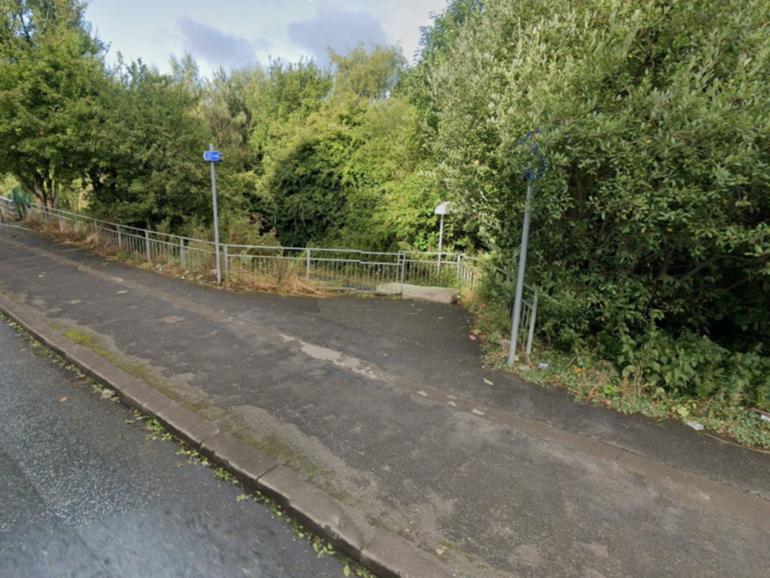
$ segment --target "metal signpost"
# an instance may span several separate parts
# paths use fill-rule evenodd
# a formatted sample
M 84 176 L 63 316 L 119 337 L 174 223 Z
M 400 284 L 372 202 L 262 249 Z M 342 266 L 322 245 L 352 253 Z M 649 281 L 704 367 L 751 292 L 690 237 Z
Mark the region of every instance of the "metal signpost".
M 223 156 L 221 152 L 215 150 L 211 143 L 209 149 L 203 153 L 203 159 L 210 164 L 213 211 L 214 233 L 217 284 L 221 285 L 222 278 L 221 273 L 219 239 L 218 212 L 216 182 L 216 177 L 215 164 L 223 161 Z
M 443 243 L 444 221 L 444 216 L 450 213 L 450 207 L 448 202 L 442 202 L 434 209 L 434 214 L 440 215 L 440 225 L 438 247 L 438 252 L 437 273 L 441 272 L 440 271 L 442 252 Z
M 512 319 L 511 339 L 508 360 L 508 365 L 514 365 L 516 356 L 518 337 L 521 314 L 529 233 L 532 200 L 533 196 L 533 182 L 541 178 L 545 169 L 545 160 L 538 146 L 534 140 L 535 135 L 541 133 L 539 128 L 534 133 L 530 132 L 520 139 L 519 144 L 524 145 L 528 144 L 532 155 L 537 158 L 539 162 L 536 168 L 527 168 L 524 173 L 527 183 L 527 193 L 517 274 L 517 280 L 515 298 Z

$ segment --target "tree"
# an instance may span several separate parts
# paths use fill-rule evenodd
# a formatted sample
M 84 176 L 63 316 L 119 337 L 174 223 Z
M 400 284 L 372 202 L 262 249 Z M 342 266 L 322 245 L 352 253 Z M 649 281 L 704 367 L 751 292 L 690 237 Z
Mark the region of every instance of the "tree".
M 475 219 L 485 245 L 499 254 L 501 264 L 512 263 L 518 241 L 525 189 L 522 173 L 530 161 L 517 141 L 527 131 L 541 127 L 540 143 L 551 163 L 536 195 L 531 250 L 532 280 L 543 286 L 552 299 L 542 300 L 547 334 L 564 347 L 579 347 L 589 341 L 622 365 L 635 365 L 637 353 L 654 340 L 659 374 L 668 363 L 661 332 L 703 350 L 690 336 L 704 336 L 732 350 L 766 352 L 770 344 L 770 247 L 766 242 L 770 219 L 770 46 L 766 25 L 769 8 L 767 1 L 627 2 L 621 0 L 541 3 L 524 0 L 488 0 L 477 14 L 464 23 L 446 55 L 432 71 L 432 103 L 437 112 L 436 153 L 443 165 L 443 176 L 461 212 L 460 218 Z
M 393 47 L 375 47 L 370 53 L 360 46 L 345 56 L 330 50 L 330 60 L 335 68 L 334 89 L 336 93 L 348 92 L 365 99 L 374 100 L 386 98 L 397 83 L 401 72 L 405 65 L 405 61 L 400 49 Z
M 273 201 L 275 216 L 273 222 L 282 241 L 303 245 L 308 242 L 383 250 L 416 244 L 424 249 L 429 245 L 437 230 L 433 210 L 438 194 L 416 121 L 416 109 L 407 99 L 389 94 L 404 64 L 399 50 L 394 48 L 376 48 L 369 53 L 359 48 L 347 56 L 334 55 L 335 69 L 332 94 L 317 103 L 317 108 L 308 114 L 291 116 L 280 128 L 266 158 L 265 189 Z
M 0 172 L 12 173 L 25 189 L 32 194 L 45 206 L 55 206 L 61 190 L 81 175 L 87 159 L 85 153 L 90 136 L 84 130 L 95 113 L 96 95 L 104 78 L 101 43 L 93 36 L 83 17 L 84 4 L 73 0 L 2 0 L 3 16 L 0 34 L 0 144 L 4 152 L 0 159 Z
M 109 82 L 104 84 L 98 98 L 102 105 L 90 128 L 89 161 L 85 169 L 86 183 L 91 189 L 92 212 L 128 224 L 154 227 L 161 224 L 172 229 L 177 229 L 190 220 L 208 221 L 207 171 L 201 157 L 209 137 L 203 122 L 196 114 L 197 99 L 185 86 L 141 63 L 118 66 L 112 73 Z

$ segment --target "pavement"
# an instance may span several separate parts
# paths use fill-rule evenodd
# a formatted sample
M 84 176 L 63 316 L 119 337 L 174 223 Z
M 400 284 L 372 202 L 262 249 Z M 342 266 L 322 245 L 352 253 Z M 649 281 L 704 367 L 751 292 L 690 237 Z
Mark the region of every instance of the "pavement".
M 391 299 L 344 297 L 319 299 L 221 291 L 112 262 L 12 226 L 0 225 L 0 297 L 42 314 L 53 331 L 96 354 L 288 468 L 338 502 L 358 525 L 383 529 L 445 564 L 454 576 L 765 576 L 770 560 L 770 456 L 726 444 L 669 421 L 657 422 L 574 402 L 565 392 L 524 383 L 515 377 L 483 368 L 477 344 L 468 339 L 468 316 L 459 306 Z
M 178 455 L 175 443 L 149 438 L 144 425 L 124 406 L 101 398 L 87 382 L 53 362 L 40 347 L 36 348 L 0 321 L 0 486 L 3 498 L 0 502 L 0 575 L 17 578 L 73 576 L 170 577 L 247 576 L 270 577 L 343 577 L 342 564 L 332 557 L 319 558 L 307 541 L 295 537 L 288 525 L 273 516 L 267 506 L 238 498 L 242 490 L 228 481 L 217 481 L 212 470 Z

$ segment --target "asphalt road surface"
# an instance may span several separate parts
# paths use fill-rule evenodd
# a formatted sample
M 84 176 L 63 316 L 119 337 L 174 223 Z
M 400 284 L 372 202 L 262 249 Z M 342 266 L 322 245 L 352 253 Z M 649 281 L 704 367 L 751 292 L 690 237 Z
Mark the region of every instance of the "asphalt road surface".
M 332 495 L 355 523 L 375 524 L 393 531 L 447 563 L 458 576 L 493 578 L 557 576 L 603 577 L 767 577 L 770 564 L 770 456 L 724 443 L 672 420 L 655 421 L 641 416 L 628 416 L 574 400 L 564 389 L 537 386 L 482 366 L 478 340 L 469 339 L 471 327 L 464 308 L 399 299 L 307 298 L 218 290 L 117 263 L 20 228 L 0 225 L 0 294 L 5 301 L 35 310 L 61 338 L 80 344 L 183 403 L 290 468 L 313 485 Z M 24 436 L 52 431 L 48 415 L 35 427 L 35 410 L 16 423 L 20 447 L 32 442 Z M 93 436 L 106 439 L 108 451 L 123 452 L 125 443 L 97 429 Z M 127 478 L 142 453 L 115 469 Z M 114 496 L 109 479 L 95 481 L 92 487 Z M 19 412 L 0 399 L 11 420 Z M 15 431 L 0 412 L 0 427 Z M 39 482 L 41 488 L 54 488 L 55 479 Z M 80 468 L 95 470 L 87 460 Z
M 149 438 L 145 426 L 124 406 L 103 399 L 86 383 L 51 361 L 43 349 L 32 346 L 0 319 L 0 577 L 95 576 L 162 576 L 342 577 L 341 561 L 330 557 L 319 558 L 307 541 L 300 539 L 264 505 L 248 500 L 237 501 L 242 489 L 229 482 L 216 480 L 212 469 L 191 463 L 172 442 Z

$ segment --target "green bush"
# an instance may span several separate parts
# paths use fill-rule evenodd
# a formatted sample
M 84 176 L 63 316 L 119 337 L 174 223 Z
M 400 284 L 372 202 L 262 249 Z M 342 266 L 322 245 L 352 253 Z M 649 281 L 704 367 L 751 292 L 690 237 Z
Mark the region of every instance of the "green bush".
M 624 368 L 624 375 L 629 378 L 643 379 L 648 388 L 662 387 L 678 396 L 694 397 L 699 399 L 718 398 L 735 405 L 753 405 L 765 409 L 770 409 L 770 358 L 761 356 L 759 349 L 747 352 L 732 352 L 702 335 L 686 332 L 677 338 L 657 330 L 652 330 L 639 343 L 626 336 L 623 340 L 620 361 Z
M 523 170 L 533 162 L 518 140 L 535 127 L 550 165 L 535 194 L 528 278 L 543 288 L 541 325 L 545 338 L 565 349 L 589 346 L 623 367 L 632 366 L 663 387 L 686 390 L 695 395 L 733 395 L 749 403 L 766 403 L 765 355 L 770 344 L 770 147 L 770 36 L 767 32 L 767 1 L 629 2 L 622 0 L 571 1 L 491 0 L 481 3 L 455 2 L 466 10 L 453 38 L 430 71 L 431 105 L 435 113 L 435 147 L 445 181 L 460 211 L 456 218 L 477 223 L 480 241 L 509 264 L 518 246 L 525 192 Z

